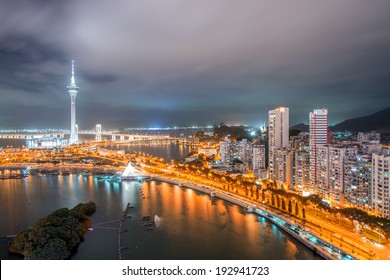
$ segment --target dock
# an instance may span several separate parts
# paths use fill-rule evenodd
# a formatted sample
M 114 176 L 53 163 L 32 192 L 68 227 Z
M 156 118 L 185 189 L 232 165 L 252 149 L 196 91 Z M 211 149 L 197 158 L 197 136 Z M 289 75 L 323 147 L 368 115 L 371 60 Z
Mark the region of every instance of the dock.
M 127 213 L 129 208 L 130 208 L 130 203 L 128 203 L 126 207 L 120 220 L 118 235 L 118 257 L 120 261 L 122 259 L 122 255 L 121 253 L 123 249 L 121 245 L 121 235 L 123 231 L 123 224 L 127 217 Z

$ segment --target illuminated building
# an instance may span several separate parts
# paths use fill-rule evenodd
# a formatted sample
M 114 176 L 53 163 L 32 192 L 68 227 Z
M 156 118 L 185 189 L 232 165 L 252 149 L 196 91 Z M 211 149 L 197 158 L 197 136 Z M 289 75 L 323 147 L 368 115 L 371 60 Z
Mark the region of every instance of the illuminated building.
M 366 210 L 370 209 L 371 205 L 371 192 L 372 170 L 372 161 L 371 156 L 367 155 L 358 156 L 353 159 L 346 160 L 344 164 L 344 190 L 345 202 L 362 209 Z
M 75 144 L 77 144 L 78 140 L 78 135 L 77 130 L 78 128 L 76 122 L 76 97 L 79 89 L 80 88 L 76 86 L 74 74 L 74 62 L 72 59 L 72 68 L 71 81 L 69 86 L 67 86 L 71 99 L 71 123 L 70 136 L 69 143 L 70 145 Z
M 273 171 L 274 180 L 278 185 L 278 187 L 288 187 L 292 186 L 293 180 L 292 182 L 293 168 L 293 153 L 291 149 L 284 148 L 282 149 L 278 149 L 274 152 L 273 156 L 274 166 L 274 173 Z
M 329 197 L 338 202 L 343 203 L 344 197 L 344 161 L 356 158 L 358 151 L 358 147 L 354 145 L 327 145 L 329 144 L 318 147 L 317 152 L 317 158 L 318 162 L 317 167 L 317 189 L 318 193 L 326 197 Z
M 389 170 L 390 162 L 390 151 L 385 149 L 383 153 L 373 153 L 372 158 L 372 190 L 371 194 L 372 200 L 372 210 L 380 216 L 385 218 L 390 219 L 390 214 L 389 210 L 390 204 L 390 192 L 389 176 L 390 172 Z
M 327 109 L 317 109 L 313 111 L 315 112 L 310 112 L 309 121 L 309 135 L 310 157 L 310 182 L 312 187 L 316 192 L 316 187 L 318 184 L 318 177 L 317 179 L 319 160 L 317 154 L 320 146 L 328 143 L 328 113 Z
M 269 125 L 269 177 L 271 181 L 275 181 L 275 170 L 276 168 L 274 160 L 274 155 L 276 150 L 284 148 L 289 148 L 289 108 L 285 107 L 279 107 L 279 108 L 269 111 L 268 115 Z
M 252 146 L 252 168 L 254 175 L 258 178 L 262 179 L 266 179 L 266 168 L 265 149 L 265 145 L 261 144 L 254 143 Z
M 27 147 L 31 149 L 47 149 L 65 146 L 68 144 L 68 140 L 60 137 L 44 136 L 35 136 L 27 139 L 26 142 Z
M 219 147 L 220 159 L 223 165 L 224 164 L 230 164 L 231 160 L 230 156 L 231 142 L 231 141 L 228 135 L 223 142 L 221 140 Z
M 294 150 L 294 176 L 293 174 L 294 184 L 297 186 L 301 189 L 305 191 L 309 191 L 310 189 L 310 153 L 308 149 L 302 148 L 298 148 Z
M 237 142 L 237 158 L 241 161 L 242 161 L 245 167 L 249 166 L 251 162 L 251 146 L 250 142 L 246 139 L 242 139 L 242 140 Z

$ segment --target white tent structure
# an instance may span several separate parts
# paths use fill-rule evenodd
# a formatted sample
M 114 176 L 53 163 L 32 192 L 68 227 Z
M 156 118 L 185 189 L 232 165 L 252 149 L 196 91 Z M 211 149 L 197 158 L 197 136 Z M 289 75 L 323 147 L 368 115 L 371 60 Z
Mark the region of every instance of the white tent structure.
M 128 165 L 124 171 L 121 176 L 122 180 L 136 180 L 143 179 L 149 176 L 146 174 L 139 170 L 135 168 L 134 167 L 130 161 L 128 164 Z

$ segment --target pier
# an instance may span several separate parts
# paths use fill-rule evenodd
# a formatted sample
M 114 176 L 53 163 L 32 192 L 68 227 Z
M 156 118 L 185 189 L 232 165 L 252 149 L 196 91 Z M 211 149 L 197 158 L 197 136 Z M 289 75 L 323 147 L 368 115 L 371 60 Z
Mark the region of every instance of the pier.
M 121 242 L 121 235 L 123 231 L 123 224 L 127 216 L 128 209 L 130 208 L 130 203 L 128 203 L 126 207 L 120 220 L 118 235 L 118 257 L 120 261 L 122 259 L 122 255 L 121 253 L 122 249 Z

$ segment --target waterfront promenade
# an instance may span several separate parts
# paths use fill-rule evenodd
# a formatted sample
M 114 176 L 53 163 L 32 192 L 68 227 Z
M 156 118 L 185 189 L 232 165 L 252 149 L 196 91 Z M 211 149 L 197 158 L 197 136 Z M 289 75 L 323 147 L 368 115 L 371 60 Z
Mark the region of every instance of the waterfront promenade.
M 377 254 L 368 247 L 361 243 L 357 237 L 343 229 L 334 227 L 331 229 L 337 233 L 327 237 L 323 232 L 323 228 L 319 229 L 320 222 L 312 215 L 308 214 L 306 222 L 276 210 L 268 206 L 211 186 L 206 183 L 202 184 L 184 179 L 180 178 L 174 178 L 155 173 L 151 173 L 152 179 L 177 185 L 207 194 L 213 197 L 219 198 L 240 206 L 246 211 L 263 217 L 271 222 L 283 230 L 326 259 L 359 259 L 363 260 L 374 259 L 389 259 L 389 257 L 383 254 Z M 387 252 L 386 248 L 382 248 L 383 252 Z M 337 237 L 341 237 L 340 241 Z

